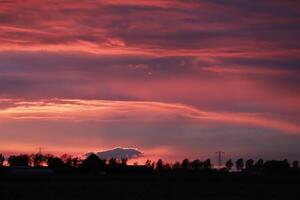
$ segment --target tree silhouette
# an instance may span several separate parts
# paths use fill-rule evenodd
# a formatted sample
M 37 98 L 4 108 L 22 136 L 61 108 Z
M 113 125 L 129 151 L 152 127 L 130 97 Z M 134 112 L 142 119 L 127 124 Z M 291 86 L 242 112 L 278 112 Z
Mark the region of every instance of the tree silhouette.
M 207 159 L 207 160 L 203 162 L 203 167 L 206 169 L 211 169 L 212 168 L 212 164 L 210 159 Z
M 173 169 L 180 169 L 181 167 L 181 165 L 179 161 L 176 161 L 173 165 Z
M 45 163 L 47 159 L 47 157 L 39 153 L 38 154 L 34 154 L 32 157 L 33 165 L 35 167 L 40 167 L 44 161 Z
M 29 160 L 30 160 L 28 155 L 23 154 L 21 155 L 17 155 L 19 156 L 13 155 L 8 158 L 8 162 L 11 167 L 17 167 L 21 166 L 25 167 L 29 166 Z
M 203 163 L 198 159 L 195 160 L 190 163 L 192 169 L 194 170 L 198 170 L 202 168 L 203 168 Z
M 72 157 L 72 161 L 71 164 L 72 162 L 71 166 L 74 168 L 78 167 L 79 163 L 80 163 L 80 159 L 78 157 L 74 157 L 73 159 Z
M 118 160 L 114 158 L 110 158 L 107 165 L 106 160 L 100 158 L 95 154 L 90 154 L 86 159 L 82 161 L 78 157 L 73 158 L 65 153 L 61 158 L 50 155 L 35 154 L 29 155 L 22 154 L 20 155 L 12 155 L 7 160 L 10 167 L 27 166 L 41 167 L 42 166 L 47 167 L 43 164 L 47 162 L 49 168 L 58 173 L 77 173 L 88 172 L 97 173 L 101 172 L 114 173 L 134 172 L 135 173 L 147 173 L 157 171 L 159 175 L 165 173 L 167 174 L 173 171 L 175 176 L 179 174 L 185 175 L 183 177 L 190 173 L 197 176 L 203 174 L 211 174 L 218 173 L 221 177 L 225 174 L 230 174 L 234 177 L 236 173 L 229 173 L 225 171 L 231 171 L 234 164 L 230 158 L 225 164 L 226 168 L 222 169 L 221 173 L 217 172 L 217 170 L 206 170 L 212 168 L 212 164 L 210 159 L 203 161 L 197 159 L 190 162 L 187 158 L 180 162 L 176 162 L 172 165 L 169 164 L 160 159 L 155 163 L 148 159 L 143 166 L 138 166 L 136 162 L 133 166 L 127 166 L 127 159 Z M 290 167 L 288 160 L 272 160 L 264 162 L 261 158 L 254 164 L 254 159 L 248 159 L 244 164 L 244 160 L 241 158 L 235 161 L 236 170 L 246 172 L 247 176 L 262 175 L 266 174 L 267 176 L 272 175 L 284 174 L 284 176 L 292 174 L 300 176 L 299 165 L 299 161 L 294 161 Z M 1 153 L 0 156 L 0 166 L 2 166 L 5 159 Z M 1 173 L 7 171 L 6 168 L 1 168 Z M 202 170 L 201 173 L 192 173 L 198 170 Z
M 145 162 L 145 166 L 150 169 L 154 170 L 155 166 L 154 168 L 155 165 L 154 162 L 150 161 L 152 160 L 148 160 Z
M 181 168 L 186 170 L 190 169 L 190 161 L 186 158 L 182 161 L 181 166 Z
M 288 160 L 279 161 L 275 160 L 270 160 L 272 161 L 268 161 L 264 163 L 263 168 L 266 172 L 284 172 L 288 171 L 289 167 L 290 167 L 289 164 Z
M 292 167 L 295 169 L 299 169 L 299 161 L 295 160 L 294 162 L 293 160 Z
M 149 168 L 153 167 L 152 166 L 152 161 L 151 160 L 147 160 L 145 163 L 145 166 Z
M 97 172 L 103 170 L 104 170 L 105 166 L 105 162 L 98 157 L 97 155 L 93 154 L 90 155 L 82 162 L 81 167 L 84 171 L 89 172 Z
M 58 172 L 63 172 L 64 170 L 64 162 L 58 157 L 48 157 L 47 163 L 49 168 L 51 168 L 53 171 Z
M 1 153 L 0 155 L 0 167 L 3 166 L 5 159 L 5 158 Z
M 162 159 L 159 159 L 156 164 L 156 170 L 158 171 L 162 171 L 164 169 L 164 165 Z
M 171 170 L 172 169 L 170 164 L 168 163 L 167 162 L 164 166 L 164 170 Z
M 263 159 L 259 159 L 255 164 L 254 166 L 256 170 L 262 170 L 263 168 L 264 163 Z
M 60 157 L 63 162 L 64 162 L 65 166 L 71 168 L 73 164 L 73 159 L 71 155 L 68 154 L 64 154 Z
M 248 170 L 252 170 L 254 167 L 254 160 L 253 159 L 249 159 L 247 160 L 245 166 L 246 164 L 246 169 Z
M 242 158 L 241 158 L 237 160 L 236 163 L 236 169 L 239 171 L 243 170 L 244 166 L 244 162 Z
M 128 159 L 127 158 L 123 158 L 121 161 L 121 165 L 126 166 L 127 166 L 127 163 Z
M 228 160 L 225 164 L 227 170 L 230 171 L 232 170 L 232 168 L 234 165 L 232 161 L 233 160 Z
M 108 162 L 111 167 L 116 167 L 118 164 L 118 162 L 116 158 L 110 158 Z

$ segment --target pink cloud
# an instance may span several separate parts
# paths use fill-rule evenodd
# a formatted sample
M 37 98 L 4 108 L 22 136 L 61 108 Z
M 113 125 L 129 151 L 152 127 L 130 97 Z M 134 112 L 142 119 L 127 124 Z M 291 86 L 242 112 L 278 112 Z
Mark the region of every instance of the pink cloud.
M 27 151 L 34 145 L 45 142 L 52 151 L 75 151 L 80 152 L 99 147 L 108 148 L 118 145 L 137 145 L 156 155 L 163 155 L 175 158 L 174 151 L 178 148 L 186 154 L 195 156 L 200 150 L 207 154 L 213 148 L 221 147 L 231 131 L 236 133 L 227 142 L 227 151 L 254 152 L 252 146 L 275 153 L 278 145 L 283 145 L 292 154 L 289 146 L 297 147 L 299 128 L 300 77 L 299 68 L 299 4 L 294 1 L 267 1 L 258 3 L 250 1 L 175 1 L 168 0 L 148 1 L 114 1 L 110 0 L 96 1 L 57 1 L 17 0 L 0 2 L 0 97 L 1 139 L 6 142 L 2 148 L 10 151 L 19 147 Z M 268 140 L 268 134 L 272 135 L 272 147 L 265 147 Z
M 265 113 L 241 113 L 213 112 L 201 110 L 194 107 L 182 104 L 156 102 L 138 101 L 120 101 L 98 100 L 87 100 L 65 99 L 56 99 L 58 100 L 34 101 L 14 101 L 13 105 L 15 106 L 0 110 L 0 118 L 4 119 L 21 120 L 60 120 L 83 121 L 89 120 L 94 121 L 116 121 L 124 120 L 149 121 L 172 120 L 180 117 L 201 122 L 202 121 L 209 121 L 233 124 L 240 124 L 275 129 L 288 133 L 300 134 L 300 126 L 288 122 L 271 119 L 269 119 Z

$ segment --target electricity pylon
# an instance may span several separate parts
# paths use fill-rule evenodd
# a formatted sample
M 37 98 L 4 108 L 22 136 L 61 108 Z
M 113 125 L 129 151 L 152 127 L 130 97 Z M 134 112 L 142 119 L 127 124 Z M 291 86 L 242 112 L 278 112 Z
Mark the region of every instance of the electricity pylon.
M 214 153 L 218 154 L 217 155 L 218 164 L 218 168 L 221 169 L 222 165 L 222 159 L 224 158 L 225 152 L 221 151 L 218 151 Z

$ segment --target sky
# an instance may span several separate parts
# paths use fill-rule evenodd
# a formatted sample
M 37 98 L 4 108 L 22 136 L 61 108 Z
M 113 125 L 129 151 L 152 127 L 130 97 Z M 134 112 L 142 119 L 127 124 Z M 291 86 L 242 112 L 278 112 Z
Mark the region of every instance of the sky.
M 36 152 L 40 146 L 45 152 L 56 153 L 82 154 L 93 151 L 97 152 L 118 147 L 139 149 L 145 158 L 161 158 L 172 161 L 185 158 L 196 159 L 214 158 L 216 151 L 223 150 L 227 158 L 233 158 L 300 159 L 300 2 L 295 0 L 154 0 L 98 0 L 74 1 L 60 0 L 0 0 L 0 152 L 7 153 Z

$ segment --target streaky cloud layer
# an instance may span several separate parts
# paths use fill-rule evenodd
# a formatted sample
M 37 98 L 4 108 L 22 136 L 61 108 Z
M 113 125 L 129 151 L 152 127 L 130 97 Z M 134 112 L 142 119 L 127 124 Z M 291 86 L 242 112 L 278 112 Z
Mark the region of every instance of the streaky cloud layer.
M 299 2 L 291 0 L 281 1 L 273 0 L 253 1 L 249 0 L 239 1 L 232 0 L 224 1 L 211 0 L 187 1 L 176 0 L 138 1 L 130 0 L 64 1 L 11 0 L 0 2 L 0 140 L 5 141 L 0 150 L 8 152 L 34 151 L 35 146 L 44 146 L 54 152 L 69 152 L 80 153 L 121 146 L 130 146 L 139 148 L 147 155 L 154 158 L 162 157 L 172 160 L 184 157 L 201 157 L 209 156 L 218 149 L 222 149 L 232 156 L 243 156 L 282 158 L 295 158 L 300 152 L 299 122 L 300 118 L 300 23 Z
M 23 120 L 60 120 L 83 121 L 87 120 L 98 121 L 108 121 L 129 120 L 144 121 L 167 120 L 174 120 L 180 118 L 193 121 L 210 121 L 234 124 L 242 124 L 250 126 L 255 126 L 276 129 L 289 133 L 295 133 L 300 135 L 300 126 L 284 121 L 269 119 L 267 113 L 243 113 L 213 112 L 201 110 L 194 107 L 182 104 L 176 103 L 150 102 L 144 101 L 123 101 L 101 100 L 60 99 L 52 99 L 36 101 L 28 101 L 4 99 L 0 101 L 1 102 L 11 103 L 8 107 L 2 106 L 0 113 L 0 118 L 4 119 Z
M 263 140 L 270 137 L 283 139 L 290 138 L 300 138 L 300 127 L 296 124 L 291 123 L 284 120 L 273 119 L 265 113 L 212 112 L 198 109 L 194 107 L 177 103 L 172 103 L 136 101 L 91 100 L 69 99 L 52 99 L 33 101 L 28 101 L 13 99 L 2 99 L 0 112 L 1 124 L 0 132 L 7 135 L 1 135 L 1 139 L 6 144 L 1 148 L 12 151 L 33 150 L 28 147 L 38 144 L 41 144 L 53 152 L 70 152 L 80 154 L 101 148 L 106 148 L 119 144 L 136 146 L 145 150 L 145 157 L 156 158 L 162 156 L 170 160 L 179 159 L 186 155 L 197 156 L 199 151 L 208 156 L 211 148 L 215 148 L 216 143 L 221 144 L 225 150 L 231 151 L 241 144 L 250 152 L 254 152 L 259 148 L 264 148 L 265 143 L 252 146 L 252 141 Z M 236 140 L 245 142 L 231 146 L 227 146 Z M 18 143 L 11 140 L 12 137 L 21 139 Z M 180 154 L 174 149 L 182 149 Z M 284 142 L 275 140 L 274 144 Z M 247 138 L 252 138 L 247 142 L 243 141 Z M 225 134 L 228 139 L 224 140 Z M 230 129 L 233 133 L 229 134 Z

